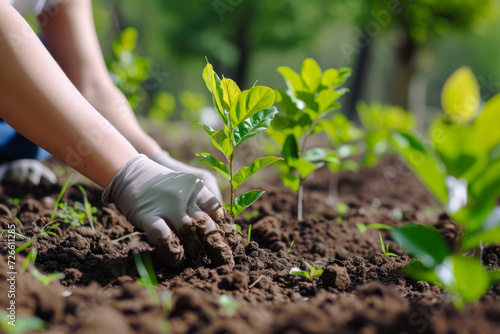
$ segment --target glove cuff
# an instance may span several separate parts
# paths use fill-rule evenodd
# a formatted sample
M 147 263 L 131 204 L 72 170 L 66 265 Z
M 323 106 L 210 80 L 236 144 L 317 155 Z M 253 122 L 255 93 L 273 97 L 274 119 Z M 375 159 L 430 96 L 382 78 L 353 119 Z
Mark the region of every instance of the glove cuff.
M 128 185 L 127 180 L 130 180 L 130 175 L 134 173 L 137 164 L 141 165 L 140 161 L 149 159 L 145 155 L 140 154 L 128 160 L 117 172 L 108 186 L 107 186 L 102 195 L 102 200 L 104 204 L 116 203 L 118 199 L 118 195 L 122 193 L 124 188 Z

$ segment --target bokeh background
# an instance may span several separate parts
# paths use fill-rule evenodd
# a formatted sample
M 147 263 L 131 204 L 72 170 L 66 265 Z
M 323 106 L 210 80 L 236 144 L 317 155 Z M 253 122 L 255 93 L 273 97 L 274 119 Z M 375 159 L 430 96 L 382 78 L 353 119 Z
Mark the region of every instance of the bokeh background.
M 465 65 L 471 67 L 480 82 L 483 101 L 500 91 L 500 0 L 204 0 L 141 0 L 93 0 L 96 26 L 108 65 L 120 87 L 126 92 L 138 115 L 162 122 L 178 119 L 185 119 L 194 124 L 198 122 L 202 108 L 210 104 L 210 96 L 200 76 L 207 57 L 219 74 L 232 78 L 243 88 L 249 88 L 257 81 L 261 85 L 284 89 L 284 82 L 275 68 L 285 65 L 297 70 L 306 57 L 315 58 L 323 69 L 348 66 L 353 68 L 353 76 L 346 82 L 351 92 L 342 98 L 342 112 L 356 120 L 355 104 L 361 100 L 368 102 L 378 101 L 404 107 L 417 116 L 419 129 L 423 130 L 440 108 L 440 92 L 445 80 L 454 70 Z

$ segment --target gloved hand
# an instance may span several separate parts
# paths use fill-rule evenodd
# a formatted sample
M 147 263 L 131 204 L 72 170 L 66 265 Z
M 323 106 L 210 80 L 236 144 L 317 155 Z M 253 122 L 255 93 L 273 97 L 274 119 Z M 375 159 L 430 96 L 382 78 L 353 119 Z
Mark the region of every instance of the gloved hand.
M 170 156 L 168 152 L 163 151 L 150 158 L 163 166 L 178 172 L 183 172 L 193 174 L 203 181 L 208 190 L 213 194 L 214 194 L 219 201 L 222 201 L 222 196 L 215 177 L 208 171 L 202 169 L 196 168 L 186 164 L 174 159 Z
M 234 262 L 231 250 L 224 242 L 224 234 L 214 222 L 212 218 L 218 219 L 224 215 L 223 207 L 217 199 L 204 185 L 202 180 L 191 174 L 176 172 L 157 163 L 142 155 L 138 155 L 126 162 L 119 170 L 103 193 L 103 203 L 114 202 L 132 224 L 144 231 L 149 239 L 155 247 L 163 262 L 172 266 L 178 266 L 184 257 L 184 249 L 178 237 L 192 248 L 194 239 L 198 238 L 213 264 L 217 265 L 228 264 L 234 267 Z
M 45 180 L 51 184 L 57 184 L 57 177 L 50 169 L 37 160 L 31 159 L 20 159 L 9 162 L 0 165 L 0 182 L 5 181 L 20 184 L 28 184 L 36 186 L 40 184 L 41 180 Z

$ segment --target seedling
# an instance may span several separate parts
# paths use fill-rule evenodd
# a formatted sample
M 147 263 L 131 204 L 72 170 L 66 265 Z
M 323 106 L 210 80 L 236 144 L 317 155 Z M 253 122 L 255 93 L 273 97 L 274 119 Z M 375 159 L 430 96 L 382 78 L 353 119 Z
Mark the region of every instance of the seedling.
M 72 207 L 66 203 L 60 203 L 59 206 L 60 211 L 57 214 L 58 217 L 62 222 L 70 224 L 72 226 L 78 227 L 83 225 L 86 219 L 90 221 L 93 228 L 93 222 L 95 218 L 91 215 L 96 214 L 97 210 L 94 206 L 93 208 L 87 201 L 86 206 L 82 203 L 76 202 Z
M 62 273 L 59 273 L 59 272 L 46 275 L 43 274 L 34 267 L 33 267 L 31 268 L 30 269 L 30 273 L 41 283 L 45 286 L 49 284 L 53 281 L 62 279 L 66 276 Z
M 391 226 L 384 224 L 370 224 L 366 225 L 361 223 L 356 223 L 356 225 L 361 233 L 363 234 L 364 233 L 369 229 L 381 229 L 392 230 L 395 228 Z
M 244 302 L 236 300 L 230 296 L 226 295 L 221 295 L 217 300 L 221 306 L 222 305 L 226 310 L 226 315 L 230 317 L 234 316 L 236 312 L 236 309 L 241 306 Z
M 262 86 L 255 86 L 248 90 L 242 91 L 233 80 L 226 78 L 220 79 L 213 69 L 212 65 L 208 63 L 203 72 L 203 78 L 209 91 L 212 93 L 214 106 L 224 125 L 223 129 L 215 130 L 205 124 L 203 127 L 212 140 L 213 145 L 222 152 L 227 161 L 227 165 L 209 153 L 199 153 L 200 161 L 210 166 L 229 181 L 230 189 L 230 202 L 228 209 L 234 217 L 238 216 L 241 212 L 257 200 L 265 192 L 260 190 L 253 190 L 243 194 L 236 198 L 234 196 L 236 189 L 258 171 L 268 165 L 283 159 L 271 156 L 259 158 L 248 166 L 243 167 L 236 172 L 234 171 L 235 149 L 248 139 L 267 129 L 278 111 L 273 105 L 275 101 L 275 94 L 272 89 Z
M 312 283 L 315 276 L 318 275 L 322 274 L 324 270 L 322 269 L 317 269 L 305 261 L 304 261 L 310 270 L 310 272 L 301 270 L 300 268 L 295 267 L 290 270 L 290 274 L 294 274 L 299 275 L 305 277 L 311 281 Z
M 50 221 L 54 221 L 55 216 L 58 208 L 59 207 L 59 203 L 66 190 L 67 189 L 72 178 L 73 174 L 70 174 L 58 195 L 55 202 L 53 210 L 51 216 Z
M 302 183 L 312 172 L 326 163 L 340 165 L 338 152 L 334 150 L 321 148 L 313 148 L 305 151 L 308 139 L 312 135 L 323 130 L 319 123 L 327 117 L 331 111 L 338 109 L 341 105 L 336 101 L 348 90 L 340 87 L 352 73 L 350 68 L 333 69 L 327 69 L 324 73 L 314 59 L 308 58 L 303 62 L 300 75 L 288 67 L 279 67 L 278 71 L 284 78 L 288 89 L 286 93 L 280 90 L 275 90 L 282 112 L 276 116 L 267 131 L 271 138 L 281 146 L 284 158 L 284 163 L 279 164 L 281 178 L 285 186 L 297 193 L 297 217 L 299 221 L 303 221 L 303 190 Z
M 447 210 L 453 220 L 463 226 L 465 232 L 461 244 L 453 255 L 439 233 L 421 226 L 407 226 L 396 229 L 392 232 L 393 239 L 398 241 L 407 252 L 418 257 L 406 268 L 410 275 L 416 279 L 439 284 L 452 295 L 456 308 L 462 308 L 465 303 L 479 299 L 499 277 L 485 270 L 478 259 L 466 258 L 462 255 L 470 250 L 480 248 L 481 244 L 496 243 L 500 238 L 500 210 L 496 204 L 500 193 L 500 134 L 497 130 L 500 122 L 500 95 L 495 96 L 486 102 L 481 110 L 479 85 L 476 78 L 469 68 L 460 68 L 447 80 L 442 92 L 442 105 L 444 113 L 432 123 L 428 140 L 421 139 L 419 135 L 408 131 L 395 131 L 392 136 L 392 142 L 399 153 L 416 174 Z
M 251 237 L 251 229 L 252 225 L 250 224 L 248 228 L 248 243 L 250 243 Z
M 81 185 L 77 185 L 78 189 L 82 192 L 84 203 L 85 212 L 88 220 L 94 233 L 95 233 L 94 220 L 96 220 L 96 218 L 92 216 L 96 213 L 97 213 L 97 209 L 94 207 L 92 207 L 88 201 L 88 198 L 85 190 Z
M 386 244 L 384 247 L 384 242 L 381 234 L 379 231 L 379 236 L 383 253 L 387 256 L 393 257 L 397 257 L 398 255 L 394 253 L 390 252 L 389 251 L 389 244 Z
M 34 248 L 30 250 L 30 251 L 25 259 L 25 260 L 21 269 L 21 271 L 25 271 L 29 263 L 31 263 L 34 265 L 37 255 L 37 250 Z
M 289 254 L 293 246 L 294 242 L 294 240 L 292 240 L 292 241 L 287 252 L 287 256 Z
M 152 263 L 150 255 L 148 253 L 144 254 L 144 262 L 141 254 L 137 253 L 134 256 L 135 263 L 139 274 L 141 277 L 136 280 L 139 284 L 146 288 L 153 304 L 158 305 L 159 303 L 157 289 L 158 284 Z

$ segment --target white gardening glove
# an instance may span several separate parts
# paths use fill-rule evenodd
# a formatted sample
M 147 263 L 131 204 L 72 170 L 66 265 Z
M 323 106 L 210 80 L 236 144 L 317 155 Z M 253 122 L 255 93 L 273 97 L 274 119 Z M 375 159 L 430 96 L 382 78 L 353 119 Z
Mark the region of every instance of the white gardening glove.
M 0 165 L 0 182 L 10 182 L 20 184 L 28 184 L 36 186 L 40 184 L 41 180 L 45 180 L 51 184 L 57 184 L 57 177 L 50 169 L 37 160 L 31 159 L 20 159 L 9 162 Z
M 178 266 L 184 258 L 184 248 L 181 244 L 178 237 L 182 240 L 185 247 L 192 248 L 194 239 L 198 238 L 214 265 L 228 264 L 234 267 L 234 262 L 231 250 L 224 242 L 224 234 L 213 221 L 224 214 L 222 205 L 195 175 L 174 171 L 155 162 L 142 155 L 138 155 L 125 163 L 119 170 L 103 193 L 103 203 L 115 203 L 129 221 L 145 233 L 155 247 L 163 262 L 172 266 Z M 185 250 L 191 254 L 193 250 Z
M 164 166 L 178 172 L 183 172 L 193 174 L 203 181 L 208 190 L 217 197 L 218 200 L 222 202 L 222 198 L 220 190 L 217 184 L 217 180 L 209 171 L 202 169 L 196 168 L 181 162 L 171 157 L 167 151 L 163 151 L 151 157 L 151 159 Z

